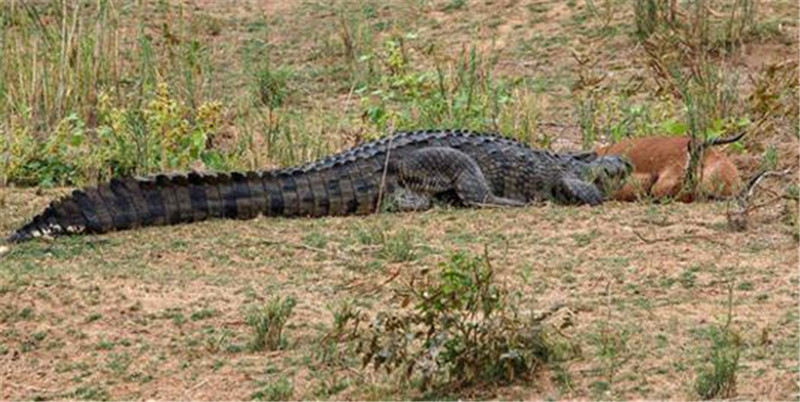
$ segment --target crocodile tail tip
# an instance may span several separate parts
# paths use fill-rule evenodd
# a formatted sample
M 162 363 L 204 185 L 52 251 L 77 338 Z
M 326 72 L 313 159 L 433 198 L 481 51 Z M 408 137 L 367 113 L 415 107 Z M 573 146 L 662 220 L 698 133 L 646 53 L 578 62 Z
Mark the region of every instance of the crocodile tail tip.
M 18 231 L 13 232 L 10 236 L 7 237 L 5 241 L 10 244 L 20 243 L 32 239 L 32 237 L 28 232 L 24 233 L 18 230 Z

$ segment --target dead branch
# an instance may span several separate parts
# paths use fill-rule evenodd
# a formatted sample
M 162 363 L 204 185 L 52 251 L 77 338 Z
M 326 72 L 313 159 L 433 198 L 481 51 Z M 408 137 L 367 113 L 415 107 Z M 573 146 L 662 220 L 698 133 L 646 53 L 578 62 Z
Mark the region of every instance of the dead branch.
M 311 251 L 317 253 L 326 255 L 333 259 L 336 259 L 344 261 L 348 263 L 357 263 L 358 259 L 342 253 L 315 247 L 303 244 L 281 241 L 263 240 L 258 242 L 258 244 L 269 246 L 283 246 L 303 250 Z
M 784 197 L 780 196 L 761 204 L 755 206 L 751 205 L 751 201 L 759 185 L 766 179 L 772 177 L 784 177 L 793 171 L 790 167 L 781 171 L 762 171 L 753 176 L 743 190 L 735 198 L 736 208 L 727 212 L 727 218 L 729 226 L 736 231 L 743 231 L 747 229 L 749 213 L 755 210 L 771 204 L 776 200 L 784 199 Z
M 392 282 L 399 276 L 402 271 L 401 269 L 397 269 L 389 275 L 389 277 L 382 282 L 364 290 L 358 293 L 361 295 L 364 295 L 372 293 L 376 293 L 388 284 Z M 360 287 L 364 285 L 364 281 L 356 280 L 349 283 L 342 287 L 343 290 L 352 290 Z
M 742 202 L 749 203 L 749 201 L 753 196 L 757 187 L 762 183 L 764 179 L 771 177 L 783 177 L 791 173 L 791 169 L 789 168 L 780 171 L 763 171 L 757 174 L 751 179 L 749 183 L 737 198 L 737 201 Z

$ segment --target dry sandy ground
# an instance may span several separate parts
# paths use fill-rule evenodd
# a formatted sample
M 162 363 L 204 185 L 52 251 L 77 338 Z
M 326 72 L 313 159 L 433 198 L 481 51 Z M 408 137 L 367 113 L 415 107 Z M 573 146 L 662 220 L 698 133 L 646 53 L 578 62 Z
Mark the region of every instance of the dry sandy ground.
M 572 316 L 564 332 L 580 353 L 538 381 L 480 391 L 480 396 L 532 399 L 695 399 L 693 384 L 710 353 L 709 329 L 725 324 L 732 286 L 732 328 L 742 336 L 742 351 L 736 391 L 736 399 L 797 399 L 798 353 L 798 243 L 780 217 L 780 208 L 757 215 L 749 232 L 737 233 L 727 230 L 724 203 L 656 205 L 609 203 L 598 208 L 543 206 L 512 210 L 437 210 L 425 213 L 325 219 L 265 219 L 213 222 L 30 243 L 12 247 L 0 260 L 0 396 L 4 399 L 63 398 L 162 399 L 248 399 L 260 390 L 285 387 L 279 398 L 364 399 L 415 397 L 416 391 L 398 386 L 396 380 L 363 368 L 356 362 L 347 367 L 329 367 L 317 360 L 318 340 L 333 323 L 331 305 L 353 298 L 369 313 L 390 307 L 391 288 L 420 268 L 434 267 L 457 249 L 480 253 L 485 245 L 505 285 L 526 295 L 524 302 L 534 310 L 565 302 Z M 297 297 L 298 305 L 288 324 L 286 350 L 254 353 L 245 346 L 252 335 L 244 320 L 248 308 L 278 295 Z M 61 191 L 6 191 L 0 230 L 7 232 Z M 386 248 L 402 243 L 413 255 L 396 259 Z M 613 339 L 614 354 L 604 353 L 599 339 Z

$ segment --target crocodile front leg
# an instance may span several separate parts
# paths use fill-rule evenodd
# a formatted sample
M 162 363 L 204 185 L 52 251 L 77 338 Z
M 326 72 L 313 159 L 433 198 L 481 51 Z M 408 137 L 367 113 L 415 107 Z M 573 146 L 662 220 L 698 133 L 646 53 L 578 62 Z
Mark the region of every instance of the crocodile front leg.
M 416 199 L 427 199 L 429 204 L 431 197 L 450 191 L 454 191 L 461 201 L 468 206 L 525 206 L 524 202 L 496 196 L 492 192 L 487 180 L 475 160 L 468 155 L 456 149 L 445 147 L 429 147 L 412 152 L 401 159 L 398 164 L 398 180 L 401 186 L 412 193 Z
M 592 206 L 602 204 L 604 200 L 603 194 L 595 185 L 576 178 L 562 178 L 553 190 L 553 197 L 557 200 L 567 204 L 588 204 Z

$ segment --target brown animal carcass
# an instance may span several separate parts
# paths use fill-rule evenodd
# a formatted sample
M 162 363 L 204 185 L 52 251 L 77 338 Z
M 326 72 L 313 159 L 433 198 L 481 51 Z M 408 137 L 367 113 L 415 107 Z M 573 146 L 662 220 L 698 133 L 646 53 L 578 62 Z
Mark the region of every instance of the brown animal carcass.
M 653 136 L 625 140 L 609 146 L 601 147 L 597 150 L 599 155 L 622 155 L 628 157 L 634 166 L 634 170 L 622 188 L 613 195 L 613 199 L 624 201 L 633 201 L 643 197 L 651 197 L 655 199 L 673 198 L 683 202 L 690 202 L 694 200 L 693 194 L 682 189 L 689 161 L 689 149 L 690 139 L 686 137 Z M 732 161 L 722 153 L 711 148 L 711 146 L 725 144 L 737 141 L 742 135 L 734 137 L 708 141 L 702 144 L 703 156 L 699 171 L 699 195 L 710 198 L 726 198 L 734 195 L 742 184 L 738 170 Z

